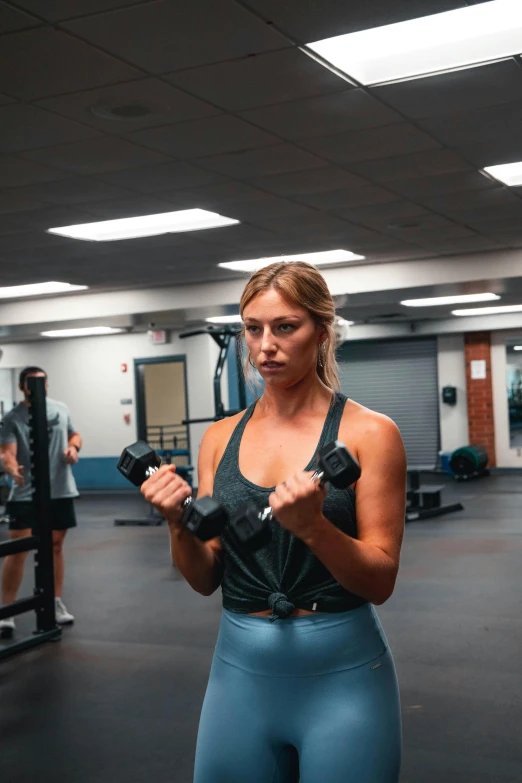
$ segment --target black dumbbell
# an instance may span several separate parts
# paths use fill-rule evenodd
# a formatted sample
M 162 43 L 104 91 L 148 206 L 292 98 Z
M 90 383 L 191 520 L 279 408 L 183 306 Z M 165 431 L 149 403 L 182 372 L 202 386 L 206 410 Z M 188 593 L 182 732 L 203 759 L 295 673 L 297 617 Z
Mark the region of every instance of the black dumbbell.
M 187 498 L 182 505 L 183 511 L 181 523 L 200 540 L 207 541 L 221 535 L 228 520 L 228 515 L 223 506 L 209 496 L 204 496 L 196 500 L 191 497 Z M 118 462 L 117 468 L 130 482 L 139 487 L 159 469 L 161 462 L 159 455 L 144 441 L 138 441 L 124 449 Z
M 316 460 L 318 468 L 311 477 L 311 481 L 329 482 L 334 486 L 341 489 L 347 488 L 360 477 L 361 473 L 360 465 L 341 441 L 337 440 L 326 445 L 318 452 Z M 230 519 L 230 528 L 240 543 L 255 551 L 266 545 L 271 540 L 271 531 L 270 524 L 274 517 L 271 507 L 260 508 L 254 504 L 248 504 L 234 511 Z

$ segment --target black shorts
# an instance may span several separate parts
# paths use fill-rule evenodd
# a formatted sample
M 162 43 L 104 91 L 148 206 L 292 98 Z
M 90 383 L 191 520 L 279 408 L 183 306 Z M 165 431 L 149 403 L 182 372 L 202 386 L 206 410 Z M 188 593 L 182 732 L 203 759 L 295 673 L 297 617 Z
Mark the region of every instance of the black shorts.
M 5 512 L 9 517 L 9 529 L 14 530 L 33 529 L 35 522 L 35 512 L 33 503 L 30 501 L 12 501 L 7 503 Z M 77 526 L 73 498 L 64 498 L 62 499 L 51 499 L 51 524 L 53 530 L 65 530 Z

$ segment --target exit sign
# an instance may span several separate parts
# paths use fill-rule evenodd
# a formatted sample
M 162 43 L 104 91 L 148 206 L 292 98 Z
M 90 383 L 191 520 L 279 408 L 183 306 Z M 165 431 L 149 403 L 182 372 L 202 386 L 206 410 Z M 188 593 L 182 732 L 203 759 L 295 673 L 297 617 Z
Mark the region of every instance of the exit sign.
M 167 344 L 167 335 L 165 330 L 149 330 L 149 335 L 151 343 L 156 344 Z

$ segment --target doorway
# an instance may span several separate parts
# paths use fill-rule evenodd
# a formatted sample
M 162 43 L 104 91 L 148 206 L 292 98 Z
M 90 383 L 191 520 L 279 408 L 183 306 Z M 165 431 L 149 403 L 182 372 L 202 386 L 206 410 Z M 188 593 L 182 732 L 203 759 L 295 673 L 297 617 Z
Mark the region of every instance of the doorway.
M 154 358 L 135 359 L 135 372 L 138 438 L 144 440 L 163 457 L 176 457 L 176 465 L 190 465 L 190 443 L 188 426 L 181 423 L 189 417 L 185 355 L 178 355 Z

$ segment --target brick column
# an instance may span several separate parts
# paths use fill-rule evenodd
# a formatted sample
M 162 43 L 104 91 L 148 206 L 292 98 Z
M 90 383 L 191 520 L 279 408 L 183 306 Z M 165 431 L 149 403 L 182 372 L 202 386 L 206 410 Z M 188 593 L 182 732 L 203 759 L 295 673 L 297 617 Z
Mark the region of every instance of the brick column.
M 494 421 L 491 370 L 490 339 L 490 332 L 465 333 L 466 382 L 468 413 L 469 439 L 470 444 L 478 444 L 484 446 L 488 452 L 489 458 L 489 466 L 496 466 L 494 428 Z M 471 379 L 471 362 L 476 360 L 484 360 L 486 364 L 486 379 Z

